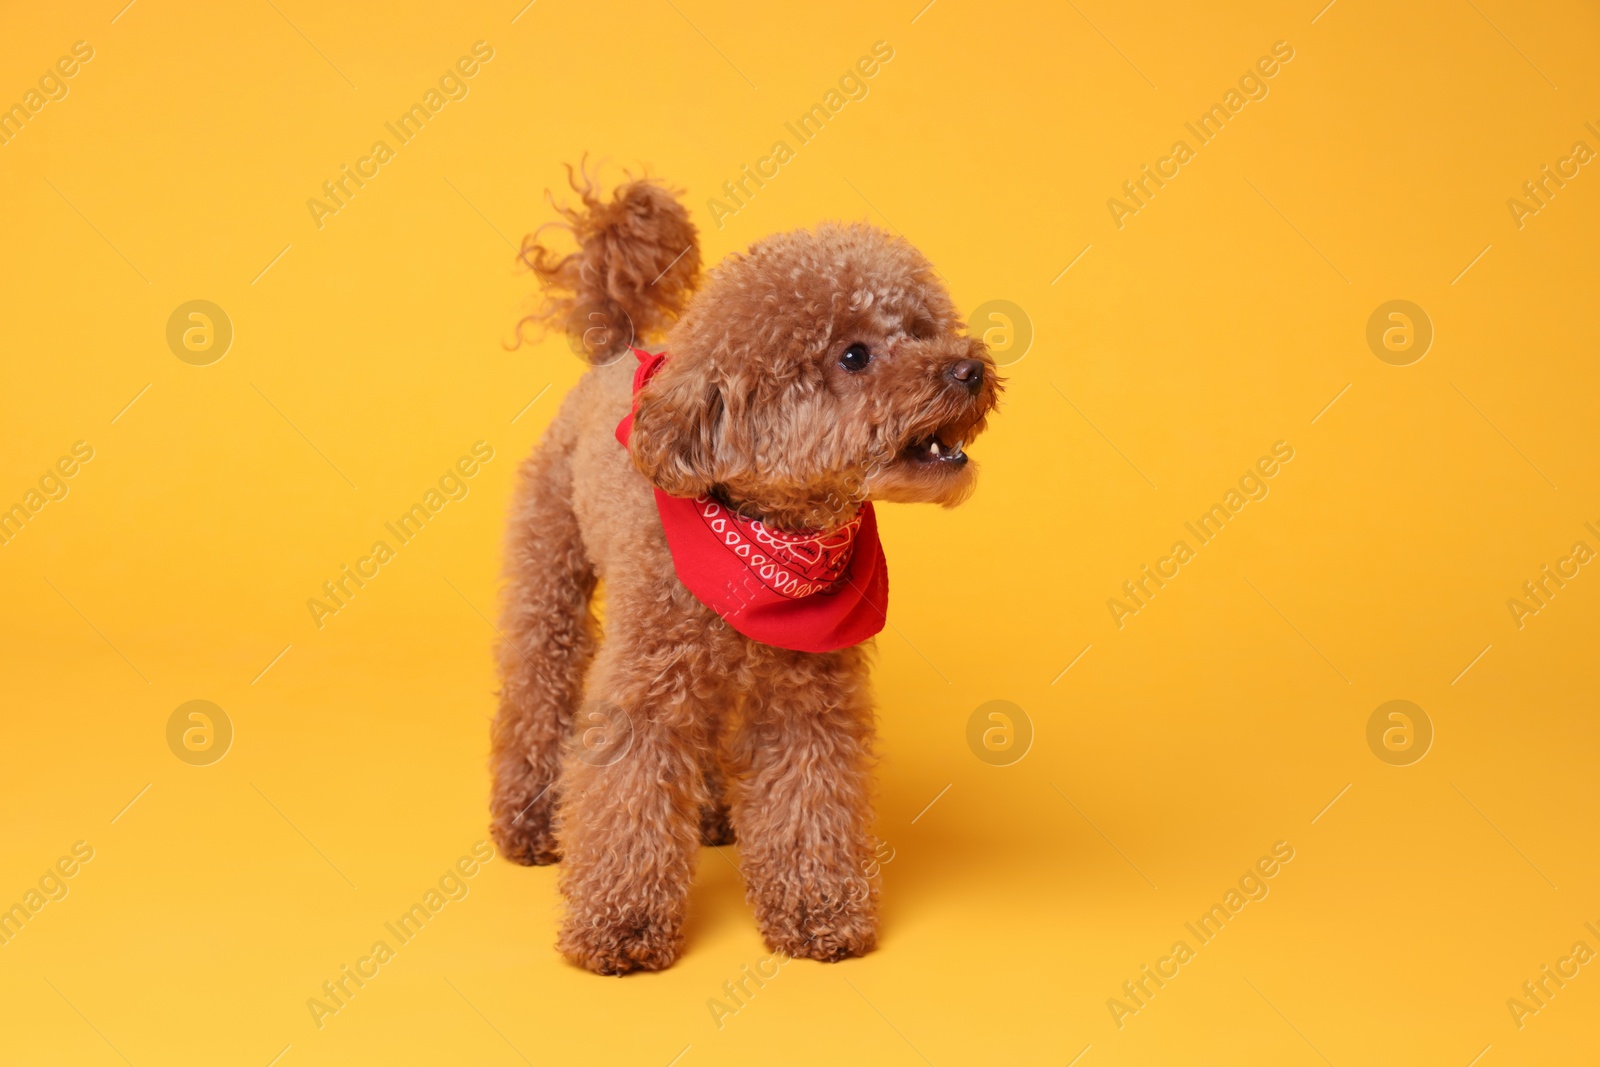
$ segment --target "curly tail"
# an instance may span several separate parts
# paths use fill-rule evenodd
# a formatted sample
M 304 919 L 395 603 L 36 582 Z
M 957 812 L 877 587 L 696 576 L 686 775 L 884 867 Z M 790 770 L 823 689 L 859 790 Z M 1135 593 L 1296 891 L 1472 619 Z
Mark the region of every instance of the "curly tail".
M 518 257 L 536 273 L 544 293 L 539 308 L 518 323 L 517 340 L 520 345 L 525 327 L 565 330 L 577 354 L 594 364 L 609 363 L 631 344 L 659 338 L 682 312 L 699 281 L 701 265 L 697 231 L 684 207 L 671 190 L 650 179 L 631 180 L 616 188 L 609 203 L 602 201 L 590 176 L 567 165 L 568 180 L 581 206 L 553 205 L 564 221 L 549 223 L 524 238 Z M 578 250 L 560 256 L 539 241 L 540 233 L 551 226 L 571 234 Z

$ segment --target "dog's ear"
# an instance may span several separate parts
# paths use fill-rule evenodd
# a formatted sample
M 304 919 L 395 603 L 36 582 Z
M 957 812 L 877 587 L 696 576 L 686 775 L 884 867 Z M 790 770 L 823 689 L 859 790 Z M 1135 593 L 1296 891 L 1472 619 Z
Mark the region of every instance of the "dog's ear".
M 692 498 L 706 493 L 729 477 L 731 463 L 724 432 L 728 416 L 722 388 L 707 369 L 688 358 L 670 358 L 639 394 L 628 446 L 635 467 L 660 489 L 671 496 Z

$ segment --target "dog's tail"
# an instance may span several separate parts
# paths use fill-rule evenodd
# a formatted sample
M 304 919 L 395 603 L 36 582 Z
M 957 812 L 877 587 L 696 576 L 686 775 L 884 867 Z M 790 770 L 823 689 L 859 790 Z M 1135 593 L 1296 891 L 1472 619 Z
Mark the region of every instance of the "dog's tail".
M 609 363 L 630 344 L 658 339 L 679 316 L 699 281 L 701 264 L 697 231 L 684 207 L 671 190 L 650 179 L 631 180 L 616 188 L 609 203 L 602 200 L 589 173 L 567 166 L 568 181 L 580 200 L 579 206 L 553 205 L 562 218 L 525 237 L 519 253 L 521 261 L 535 272 L 544 291 L 540 307 L 518 324 L 518 343 L 525 327 L 564 330 L 580 355 L 592 363 Z M 561 255 L 539 242 L 540 234 L 551 227 L 568 232 L 577 244 L 576 250 Z

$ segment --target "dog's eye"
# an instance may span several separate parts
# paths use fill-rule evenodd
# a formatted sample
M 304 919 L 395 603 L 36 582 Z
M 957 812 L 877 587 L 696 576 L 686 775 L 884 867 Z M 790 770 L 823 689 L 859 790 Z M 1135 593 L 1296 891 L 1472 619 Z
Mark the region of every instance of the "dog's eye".
M 855 343 L 848 347 L 840 358 L 840 365 L 848 371 L 857 372 L 864 370 L 870 362 L 872 357 L 871 351 L 865 344 Z

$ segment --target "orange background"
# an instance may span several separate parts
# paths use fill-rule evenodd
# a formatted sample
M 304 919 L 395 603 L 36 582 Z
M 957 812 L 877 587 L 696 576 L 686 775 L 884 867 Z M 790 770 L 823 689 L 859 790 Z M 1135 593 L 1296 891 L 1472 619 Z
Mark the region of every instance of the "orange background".
M 1267 2 L 1202 13 L 1189 5 L 840 4 L 792 11 L 709 1 L 331 7 L 294 0 L 217 5 L 118 1 L 11 10 L 0 35 L 0 105 L 24 96 L 81 39 L 94 53 L 0 152 L 6 236 L 0 304 L 0 507 L 19 502 L 78 440 L 95 452 L 0 552 L 5 725 L 0 906 L 19 901 L 80 840 L 94 853 L 0 952 L 0 1061 L 15 1063 L 815 1063 L 1561 1064 L 1596 1045 L 1600 974 L 1589 964 L 1519 1029 L 1506 1002 L 1600 927 L 1595 705 L 1600 579 L 1590 563 L 1519 629 L 1506 603 L 1581 540 L 1600 550 L 1593 303 L 1600 180 L 1588 164 L 1521 226 L 1506 202 L 1600 127 L 1599 16 L 1583 4 Z M 708 1002 L 766 954 L 742 899 L 734 849 L 703 853 L 684 958 L 668 972 L 607 981 L 565 966 L 553 951 L 557 871 L 490 862 L 320 1030 L 305 1006 L 486 835 L 486 758 L 499 543 L 512 472 L 583 368 L 560 338 L 506 349 L 532 291 L 512 248 L 552 213 L 541 197 L 586 150 L 608 170 L 643 166 L 684 189 L 711 263 L 768 233 L 838 217 L 898 228 L 933 259 L 963 308 L 1009 300 L 1033 329 L 1030 349 L 1009 349 L 1004 410 L 971 452 L 984 467 L 978 495 L 962 509 L 881 508 L 895 594 L 879 654 L 884 921 L 880 951 L 837 966 L 792 962 L 719 1027 Z M 480 440 L 495 451 L 456 499 L 319 630 L 305 604 Z M 1295 457 L 1121 629 L 1106 606 L 1280 440 Z M 479 40 L 494 57 L 320 229 L 306 205 Z M 707 204 L 881 39 L 895 56 L 720 229 Z M 1108 1005 L 1281 840 L 1295 851 L 1251 902 L 1120 1029 Z M 1120 229 L 1107 205 L 1281 40 L 1294 57 Z M 1368 718 L 1391 699 L 1420 706 L 1435 735 L 1423 760 L 1395 767 L 1367 746 Z M 1368 317 L 1396 298 L 1420 306 L 1435 334 L 1423 359 L 1395 367 L 1367 346 Z M 167 745 L 173 709 L 198 698 L 223 708 L 234 737 L 221 761 L 193 767 Z M 223 308 L 234 334 L 224 358 L 198 367 L 168 348 L 168 317 L 191 299 Z M 969 718 L 993 699 L 1015 703 L 1033 741 L 1018 761 L 969 747 Z

